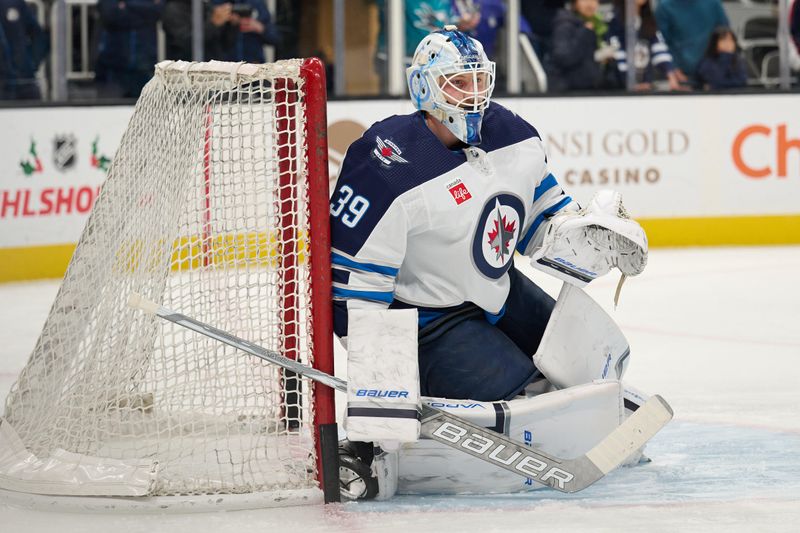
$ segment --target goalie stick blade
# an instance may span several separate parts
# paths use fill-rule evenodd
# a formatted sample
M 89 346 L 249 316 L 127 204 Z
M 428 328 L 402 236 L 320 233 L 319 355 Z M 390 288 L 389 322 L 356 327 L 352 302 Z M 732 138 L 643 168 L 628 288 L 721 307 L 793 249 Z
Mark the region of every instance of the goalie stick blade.
M 663 427 L 673 418 L 673 410 L 660 395 L 653 395 L 626 420 L 602 441 L 585 455 L 601 471 L 606 474 L 618 466 L 633 453 L 644 445 Z
M 672 418 L 672 410 L 660 396 L 655 395 L 584 456 L 573 459 L 563 459 L 552 456 L 535 447 L 524 445 L 492 430 L 473 424 L 455 415 L 424 404 L 422 408 L 422 435 L 524 477 L 533 479 L 558 491 L 569 493 L 580 491 L 594 483 L 619 465 L 632 453 L 641 447 Z M 347 382 L 252 343 L 189 317 L 165 308 L 136 295 L 131 300 L 129 305 L 206 336 L 343 392 L 347 392 Z

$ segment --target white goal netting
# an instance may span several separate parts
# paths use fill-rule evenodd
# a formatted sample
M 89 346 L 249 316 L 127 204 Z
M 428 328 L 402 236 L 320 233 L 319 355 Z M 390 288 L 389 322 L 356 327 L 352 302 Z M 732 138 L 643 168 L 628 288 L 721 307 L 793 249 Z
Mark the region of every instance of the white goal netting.
M 33 353 L 7 398 L 0 433 L 0 488 L 43 494 L 111 496 L 152 496 L 247 493 L 317 489 L 313 430 L 314 401 L 308 381 L 182 328 L 126 306 L 132 292 L 310 365 L 313 357 L 309 295 L 313 284 L 309 271 L 304 149 L 304 95 L 299 60 L 263 65 L 165 63 L 157 66 L 155 78 L 145 87 Z

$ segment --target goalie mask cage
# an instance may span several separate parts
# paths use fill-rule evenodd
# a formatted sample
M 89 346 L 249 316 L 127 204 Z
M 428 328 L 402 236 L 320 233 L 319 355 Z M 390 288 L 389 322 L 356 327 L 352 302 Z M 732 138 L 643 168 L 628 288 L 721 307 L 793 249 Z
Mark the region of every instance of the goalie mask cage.
M 0 486 L 8 496 L 35 505 L 36 495 L 61 496 L 85 509 L 91 500 L 103 508 L 195 508 L 218 504 L 231 508 L 322 502 L 319 426 L 335 421 L 332 390 L 125 305 L 132 291 L 332 374 L 328 189 L 324 70 L 318 59 L 281 61 L 268 65 L 162 62 L 142 93 L 32 355 L 9 394 L 0 424 Z

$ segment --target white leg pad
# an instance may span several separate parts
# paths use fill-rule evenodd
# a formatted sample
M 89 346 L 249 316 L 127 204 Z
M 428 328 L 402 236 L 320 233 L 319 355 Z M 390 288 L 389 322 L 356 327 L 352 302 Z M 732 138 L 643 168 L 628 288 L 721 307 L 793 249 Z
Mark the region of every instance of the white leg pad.
M 420 407 L 419 376 L 417 354 L 417 310 L 366 310 L 352 309 L 349 314 L 348 337 L 348 387 L 345 423 L 348 439 L 355 441 L 380 441 L 413 442 L 418 440 L 420 430 L 419 413 Z
M 452 400 L 424 398 L 425 402 L 478 424 L 506 434 L 517 441 L 539 447 L 545 452 L 559 457 L 572 458 L 585 454 L 617 427 L 625 418 L 623 403 L 623 385 L 617 381 L 602 381 L 506 402 L 480 402 L 472 400 Z M 404 445 L 399 452 L 399 494 L 483 494 L 527 491 L 543 487 L 536 481 L 527 479 L 432 440 L 423 439 L 416 443 Z

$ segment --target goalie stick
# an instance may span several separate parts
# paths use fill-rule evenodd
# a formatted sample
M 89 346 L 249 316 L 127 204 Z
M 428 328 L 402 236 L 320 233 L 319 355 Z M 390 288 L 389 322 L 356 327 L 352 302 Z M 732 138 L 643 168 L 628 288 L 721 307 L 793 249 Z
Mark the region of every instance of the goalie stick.
M 535 447 L 526 446 L 492 430 L 476 425 L 450 413 L 435 408 L 423 403 L 421 413 L 421 435 L 439 442 L 524 477 L 533 479 L 556 490 L 567 493 L 578 492 L 593 484 L 619 465 L 634 452 L 647 443 L 673 417 L 673 411 L 664 399 L 658 395 L 654 395 L 585 455 L 570 460 L 552 456 Z M 346 381 L 303 364 L 177 312 L 167 309 L 136 294 L 131 294 L 129 305 L 206 336 L 294 372 L 339 391 L 347 392 Z

